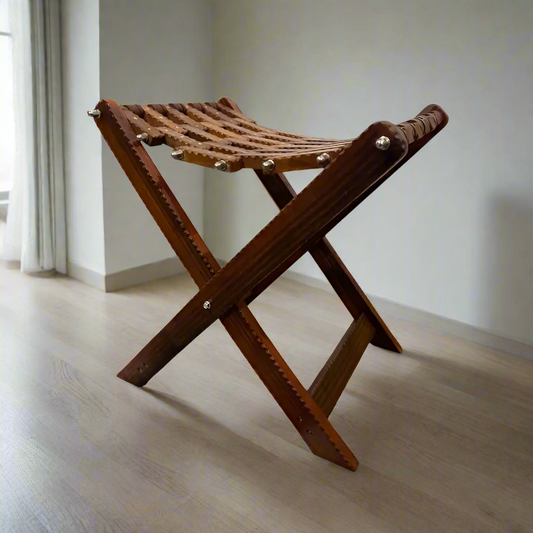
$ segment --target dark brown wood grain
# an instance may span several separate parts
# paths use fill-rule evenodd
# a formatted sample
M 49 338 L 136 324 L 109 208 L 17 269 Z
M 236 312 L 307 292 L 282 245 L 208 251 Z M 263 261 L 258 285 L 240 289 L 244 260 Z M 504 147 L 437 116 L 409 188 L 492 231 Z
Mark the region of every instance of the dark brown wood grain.
M 188 104 L 164 104 L 120 106 L 112 100 L 102 100 L 96 108 L 102 113 L 95 120 L 109 146 L 146 206 L 200 290 L 183 308 L 138 354 L 119 374 L 120 378 L 141 387 L 213 322 L 219 319 L 253 368 L 312 451 L 317 455 L 351 470 L 358 468 L 356 458 L 331 425 L 328 417 L 370 341 L 397 352 L 399 345 L 324 236 L 445 125 L 448 116 L 437 106 L 429 106 L 414 120 L 395 126 L 387 121 L 373 124 L 355 140 L 338 141 L 300 136 L 261 127 L 244 115 L 230 98 L 215 102 Z M 140 132 L 148 144 L 166 144 L 188 150 L 186 160 L 200 164 L 224 153 L 231 171 L 246 165 L 257 170 L 255 158 L 274 154 L 279 165 L 291 170 L 316 157 L 317 147 L 329 146 L 332 162 L 297 196 L 282 174 L 256 172 L 280 208 L 280 213 L 223 268 L 219 266 L 137 137 Z M 308 391 L 304 388 L 255 319 L 246 305 L 307 251 L 311 253 L 354 318 L 354 322 Z M 378 150 L 375 141 L 383 135 L 392 141 L 388 150 Z
M 141 144 L 136 139 L 135 134 L 124 117 L 119 106 L 114 101 L 104 100 L 97 106 L 103 115 L 95 121 L 123 169 L 173 248 L 196 283 L 200 288 L 219 271 L 220 267 L 189 219 Z M 244 355 L 314 454 L 351 470 L 355 470 L 358 464 L 357 460 L 308 392 L 288 366 L 245 304 L 236 305 L 220 320 Z M 157 364 L 160 354 L 156 351 L 150 352 L 145 349 L 119 373 L 119 377 L 138 386 L 145 384 L 153 373 L 153 365 Z
M 357 197 L 378 180 L 400 161 L 406 155 L 407 145 L 404 135 L 391 123 L 380 122 L 371 126 L 346 150 L 318 176 L 232 259 L 224 268 L 217 273 L 150 342 L 139 355 L 140 359 L 151 353 L 158 353 L 158 360 L 153 362 L 144 374 L 148 378 L 155 374 L 211 324 L 226 313 L 234 304 L 242 299 L 262 280 L 294 253 L 301 249 L 309 249 L 308 243 L 315 241 L 332 227 L 331 221 L 346 216 Z M 388 151 L 376 150 L 375 140 L 385 134 L 392 140 Z M 204 302 L 209 302 L 210 310 L 204 309 Z
M 376 331 L 372 344 L 401 354 L 401 346 L 389 329 L 368 298 L 351 274 L 325 236 L 310 248 L 309 252 L 328 280 L 335 291 L 354 318 L 358 318 L 362 311 L 366 314 Z M 280 210 L 287 205 L 297 195 L 287 179 L 283 174 L 267 174 L 259 170 L 255 172 Z M 251 301 L 272 282 L 276 279 L 278 271 L 274 271 L 270 278 L 261 282 L 247 298 L 247 302 Z M 281 267 L 286 270 L 286 264 Z
M 326 416 L 330 415 L 360 360 L 363 354 L 375 333 L 375 328 L 363 312 L 354 320 L 309 389 L 309 391 Z

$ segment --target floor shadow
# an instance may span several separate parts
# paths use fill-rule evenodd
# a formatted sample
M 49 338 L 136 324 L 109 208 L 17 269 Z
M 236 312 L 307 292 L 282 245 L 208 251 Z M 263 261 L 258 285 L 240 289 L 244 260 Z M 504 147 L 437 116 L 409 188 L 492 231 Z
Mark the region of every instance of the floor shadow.
M 350 471 L 316 457 L 304 446 L 288 445 L 280 449 L 282 438 L 271 426 L 268 431 L 262 429 L 262 420 L 257 424 L 258 438 L 252 439 L 244 437 L 204 412 L 170 394 L 144 387 L 144 392 L 176 411 L 176 417 L 168 412 L 155 411 L 151 421 L 161 424 L 181 441 L 189 438 L 195 449 L 195 459 L 191 458 L 189 469 L 191 484 L 198 485 L 193 479 L 197 477 L 199 467 L 209 471 L 209 479 L 223 478 L 228 486 L 237 484 L 263 495 L 267 500 L 265 510 L 281 501 L 284 507 L 300 513 L 303 508 L 307 514 L 315 514 L 317 492 L 316 479 L 321 479 L 322 489 L 331 497 L 329 486 L 337 488 L 341 484 L 346 497 L 353 497 L 352 492 L 363 490 L 365 474 L 356 476 Z M 338 522 L 336 513 L 331 516 L 322 516 L 325 525 Z M 170 445 L 169 450 L 175 449 Z M 294 430 L 296 437 L 300 438 Z
M 269 464 L 276 460 L 276 456 L 265 449 L 256 445 L 251 441 L 243 437 L 215 419 L 192 405 L 179 399 L 172 395 L 149 388 L 144 386 L 144 391 L 166 405 L 179 412 L 180 418 L 171 417 L 160 413 L 154 413 L 154 418 L 161 418 L 160 422 L 168 429 L 179 432 L 184 425 L 194 430 L 201 447 L 205 447 L 206 454 L 217 457 L 216 461 L 230 459 L 225 466 L 232 470 L 231 465 L 233 461 L 230 456 L 236 453 L 235 457 L 244 462 L 252 464 Z

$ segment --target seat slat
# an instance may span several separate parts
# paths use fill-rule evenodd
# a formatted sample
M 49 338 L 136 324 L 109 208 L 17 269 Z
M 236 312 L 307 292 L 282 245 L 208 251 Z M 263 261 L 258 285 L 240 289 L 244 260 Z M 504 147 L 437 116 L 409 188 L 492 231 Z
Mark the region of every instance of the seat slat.
M 150 145 L 166 144 L 173 149 L 186 149 L 185 161 L 204 166 L 214 167 L 215 163 L 223 159 L 227 164 L 226 172 L 234 172 L 242 168 L 261 169 L 264 161 L 273 160 L 276 172 L 319 168 L 324 165 L 317 158 L 324 153 L 330 155 L 330 160 L 352 143 L 354 139 L 339 140 L 305 136 L 281 131 L 262 126 L 243 114 L 234 102 L 227 98 L 222 98 L 218 102 L 129 105 L 122 107 L 135 132 L 148 135 L 144 142 Z M 416 117 L 398 125 L 410 144 L 422 144 L 447 122 L 447 114 L 438 106 L 432 105 L 427 107 Z

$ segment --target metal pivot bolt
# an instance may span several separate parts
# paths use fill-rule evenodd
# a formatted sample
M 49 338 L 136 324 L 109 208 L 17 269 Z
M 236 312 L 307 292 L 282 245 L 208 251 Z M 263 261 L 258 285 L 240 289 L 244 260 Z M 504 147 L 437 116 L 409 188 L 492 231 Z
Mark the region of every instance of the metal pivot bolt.
M 87 111 L 87 115 L 94 118 L 99 118 L 101 115 L 101 111 L 97 109 L 95 109 Z
M 179 149 L 177 150 L 176 150 L 171 153 L 171 157 L 177 160 L 183 160 L 185 155 L 183 150 Z
M 211 302 L 212 301 L 208 300 L 203 303 L 203 307 L 205 310 L 209 310 L 211 307 Z
M 383 150 L 387 150 L 390 146 L 391 143 L 389 138 L 385 136 L 380 136 L 382 137 L 378 138 L 375 144 L 378 149 Z
M 273 160 L 269 159 L 270 160 L 267 160 L 262 163 L 262 167 L 263 171 L 267 172 L 271 172 L 273 171 L 275 167 L 275 163 Z
M 330 163 L 331 159 L 329 154 L 328 153 L 324 153 L 320 155 L 319 155 L 316 160 L 317 165 L 321 167 L 325 167 Z
M 137 139 L 141 141 L 146 141 L 148 138 L 148 134 L 144 132 L 137 135 Z
M 214 167 L 215 169 L 221 171 L 226 171 L 228 167 L 227 162 L 223 160 L 222 160 L 215 162 Z

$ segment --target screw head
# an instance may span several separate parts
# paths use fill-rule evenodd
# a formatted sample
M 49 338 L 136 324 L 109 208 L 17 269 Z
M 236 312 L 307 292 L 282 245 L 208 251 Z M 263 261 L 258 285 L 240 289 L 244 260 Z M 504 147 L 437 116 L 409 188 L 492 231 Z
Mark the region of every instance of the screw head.
M 269 159 L 270 160 L 267 160 L 262 163 L 262 167 L 263 171 L 267 172 L 271 172 L 273 171 L 275 167 L 275 163 L 273 160 Z
M 211 307 L 211 301 L 208 300 L 203 303 L 203 307 L 205 310 L 209 310 Z
M 330 155 L 328 153 L 324 153 L 320 155 L 319 155 L 316 160 L 317 165 L 321 167 L 325 167 L 330 163 L 331 159 Z
M 94 118 L 99 118 L 101 115 L 101 111 L 97 109 L 95 109 L 87 111 L 87 115 Z
M 136 136 L 138 140 L 142 141 L 146 141 L 148 138 L 148 134 L 143 132 L 144 133 L 141 133 Z
M 227 162 L 223 160 L 219 160 L 221 161 L 217 161 L 214 165 L 214 168 L 220 171 L 226 171 L 228 167 Z
M 183 160 L 185 155 L 183 150 L 179 149 L 177 150 L 176 150 L 171 153 L 171 157 L 177 160 Z
M 391 143 L 389 138 L 385 136 L 380 136 L 382 137 L 378 138 L 375 144 L 378 149 L 383 150 L 387 150 L 390 146 Z

